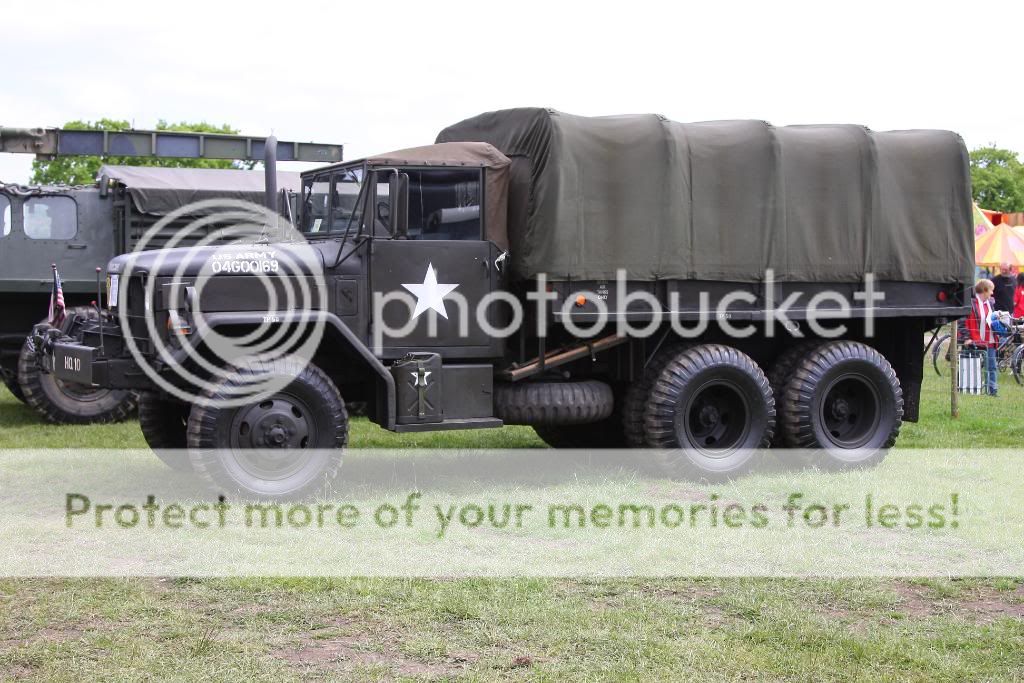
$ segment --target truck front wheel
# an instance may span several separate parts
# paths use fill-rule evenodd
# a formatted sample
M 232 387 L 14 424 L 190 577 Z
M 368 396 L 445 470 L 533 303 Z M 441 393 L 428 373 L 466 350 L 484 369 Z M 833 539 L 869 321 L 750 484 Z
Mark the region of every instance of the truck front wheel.
M 836 341 L 824 344 L 812 350 L 796 367 L 784 391 L 780 413 L 786 444 L 792 448 L 821 449 L 815 456 L 815 464 L 831 470 L 876 464 L 884 457 L 887 449 L 894 445 L 901 426 L 903 410 L 902 391 L 893 367 L 879 352 L 864 343 L 848 341 Z
M 715 480 L 736 476 L 749 468 L 755 455 L 754 449 L 766 448 L 771 440 L 775 424 L 775 409 L 771 387 L 765 374 L 749 356 L 732 347 L 716 344 L 706 344 L 684 350 L 668 361 L 651 387 L 644 414 L 648 445 L 659 450 L 655 455 L 663 471 L 668 475 Z
M 192 407 L 188 422 L 187 441 L 193 470 L 218 491 L 239 494 L 244 497 L 267 499 L 280 497 L 297 498 L 326 490 L 337 475 L 348 434 L 348 420 L 345 405 L 336 386 L 324 372 L 312 364 L 282 360 L 239 371 L 204 391 L 203 400 Z M 288 382 L 284 388 L 257 403 L 238 407 L 221 407 L 217 401 L 234 397 L 255 379 L 265 380 L 270 374 Z

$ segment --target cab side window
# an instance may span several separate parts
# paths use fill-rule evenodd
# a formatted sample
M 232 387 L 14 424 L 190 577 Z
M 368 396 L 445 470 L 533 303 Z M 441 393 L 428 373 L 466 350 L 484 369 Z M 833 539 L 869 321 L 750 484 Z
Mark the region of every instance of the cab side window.
M 11 222 L 11 207 L 10 202 L 6 196 L 0 196 L 0 235 L 5 236 L 10 234 L 12 225 Z
M 480 189 L 481 169 L 446 168 L 420 170 L 408 169 L 409 181 L 409 239 L 454 240 L 481 240 L 481 193 Z
M 375 197 L 376 205 L 374 211 L 374 235 L 378 237 L 390 237 L 390 215 L 391 211 L 390 192 L 390 184 L 386 176 L 382 181 L 379 176 L 376 185 L 376 193 Z
M 363 172 L 363 168 L 354 168 L 335 173 L 332 178 L 331 225 L 331 233 L 348 233 L 357 234 L 360 230 L 362 215 L 362 207 L 361 196 Z
M 324 233 L 329 229 L 328 212 L 330 193 L 330 178 L 328 174 L 321 174 L 305 182 L 303 190 L 302 232 L 309 234 Z
M 25 201 L 23 208 L 24 231 L 26 236 L 31 239 L 52 240 L 65 240 L 73 238 L 77 233 L 77 210 L 76 203 L 70 197 L 54 196 L 32 197 Z

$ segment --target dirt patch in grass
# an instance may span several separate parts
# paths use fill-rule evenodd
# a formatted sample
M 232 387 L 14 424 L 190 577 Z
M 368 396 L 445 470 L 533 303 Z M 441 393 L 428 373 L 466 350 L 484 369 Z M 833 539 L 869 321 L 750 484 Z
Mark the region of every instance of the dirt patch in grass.
M 30 678 L 36 675 L 36 671 L 31 667 L 19 664 L 14 664 L 1 673 L 0 671 L 0 680 L 21 680 Z
M 898 582 L 893 584 L 893 588 L 900 598 L 900 602 L 896 605 L 896 609 L 910 618 L 923 618 L 941 615 L 959 617 L 971 623 L 980 624 L 988 624 L 1003 618 L 1024 619 L 1024 586 L 1018 586 L 1014 591 L 1002 591 L 989 587 L 970 588 L 964 595 L 955 597 L 930 595 L 928 588 Z
M 51 643 L 60 643 L 77 640 L 81 638 L 84 632 L 76 628 L 67 627 L 57 628 L 44 627 L 31 636 L 23 638 L 9 638 L 0 640 L 0 652 L 10 649 L 24 647 L 37 642 L 43 641 Z
M 706 502 L 710 500 L 710 495 L 704 491 L 673 485 L 656 484 L 646 486 L 644 490 L 645 494 L 656 500 L 664 499 L 668 499 L 676 501 L 695 502 Z
M 382 635 L 368 630 L 362 635 L 340 635 L 325 637 L 316 633 L 307 633 L 301 645 L 279 648 L 272 655 L 307 673 L 331 674 L 359 669 L 382 669 L 395 676 L 435 679 L 455 677 L 479 659 L 479 655 L 469 652 L 449 652 L 444 661 L 426 662 L 403 655 L 398 649 L 397 638 L 392 635 Z
M 62 642 L 70 640 L 77 640 L 83 635 L 83 631 L 73 628 L 51 628 L 47 627 L 40 630 L 35 638 L 55 642 Z
M 714 601 L 721 596 L 721 591 L 715 587 L 697 585 L 691 586 L 666 586 L 646 585 L 633 588 L 623 588 L 618 590 L 602 591 L 590 596 L 587 603 L 591 610 L 599 612 L 617 609 L 625 609 L 634 603 L 635 598 L 639 596 L 646 597 L 677 606 L 692 609 L 695 614 L 694 618 L 709 627 L 719 626 L 727 621 L 727 615 L 720 605 Z

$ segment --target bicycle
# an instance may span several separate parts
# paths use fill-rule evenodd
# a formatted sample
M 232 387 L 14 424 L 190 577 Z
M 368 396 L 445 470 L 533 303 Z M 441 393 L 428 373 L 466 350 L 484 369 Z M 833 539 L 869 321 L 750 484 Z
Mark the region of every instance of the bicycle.
M 1017 384 L 1024 385 L 1024 318 L 1010 319 L 1007 332 L 998 336 L 998 343 L 996 351 L 998 372 L 1011 372 Z M 932 363 L 936 373 L 940 376 L 946 376 L 951 369 L 952 361 L 949 352 L 951 335 L 946 333 L 936 337 L 931 345 Z M 957 324 L 958 340 L 958 347 L 963 348 L 970 338 L 967 332 L 965 322 L 961 320 Z

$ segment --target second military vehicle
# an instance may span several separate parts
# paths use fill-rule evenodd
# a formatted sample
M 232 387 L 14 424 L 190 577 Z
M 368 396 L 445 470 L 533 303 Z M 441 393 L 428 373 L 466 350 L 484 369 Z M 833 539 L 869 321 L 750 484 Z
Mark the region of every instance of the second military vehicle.
M 0 348 L 0 376 L 9 390 L 52 422 L 73 423 L 119 420 L 135 409 L 135 392 L 86 386 L 39 372 L 25 342 L 35 324 L 46 315 L 55 277 L 41 268 L 53 263 L 57 268 L 69 317 L 65 332 L 75 336 L 78 326 L 99 316 L 92 303 L 98 299 L 96 271 L 114 256 L 134 250 L 141 236 L 164 216 L 200 199 L 229 198 L 262 202 L 264 190 L 262 171 L 112 166 L 103 166 L 95 184 L 82 186 L 27 186 L 0 182 Z M 27 153 L 45 159 L 80 156 L 257 160 L 264 158 L 265 138 L 235 135 L 143 130 L 111 131 L 0 127 L 0 152 Z M 330 162 L 342 159 L 342 146 L 310 143 L 279 142 L 277 152 L 282 160 Z M 280 173 L 278 183 L 282 191 L 298 191 L 298 173 Z M 166 237 L 155 234 L 149 242 L 150 249 L 162 246 Z

